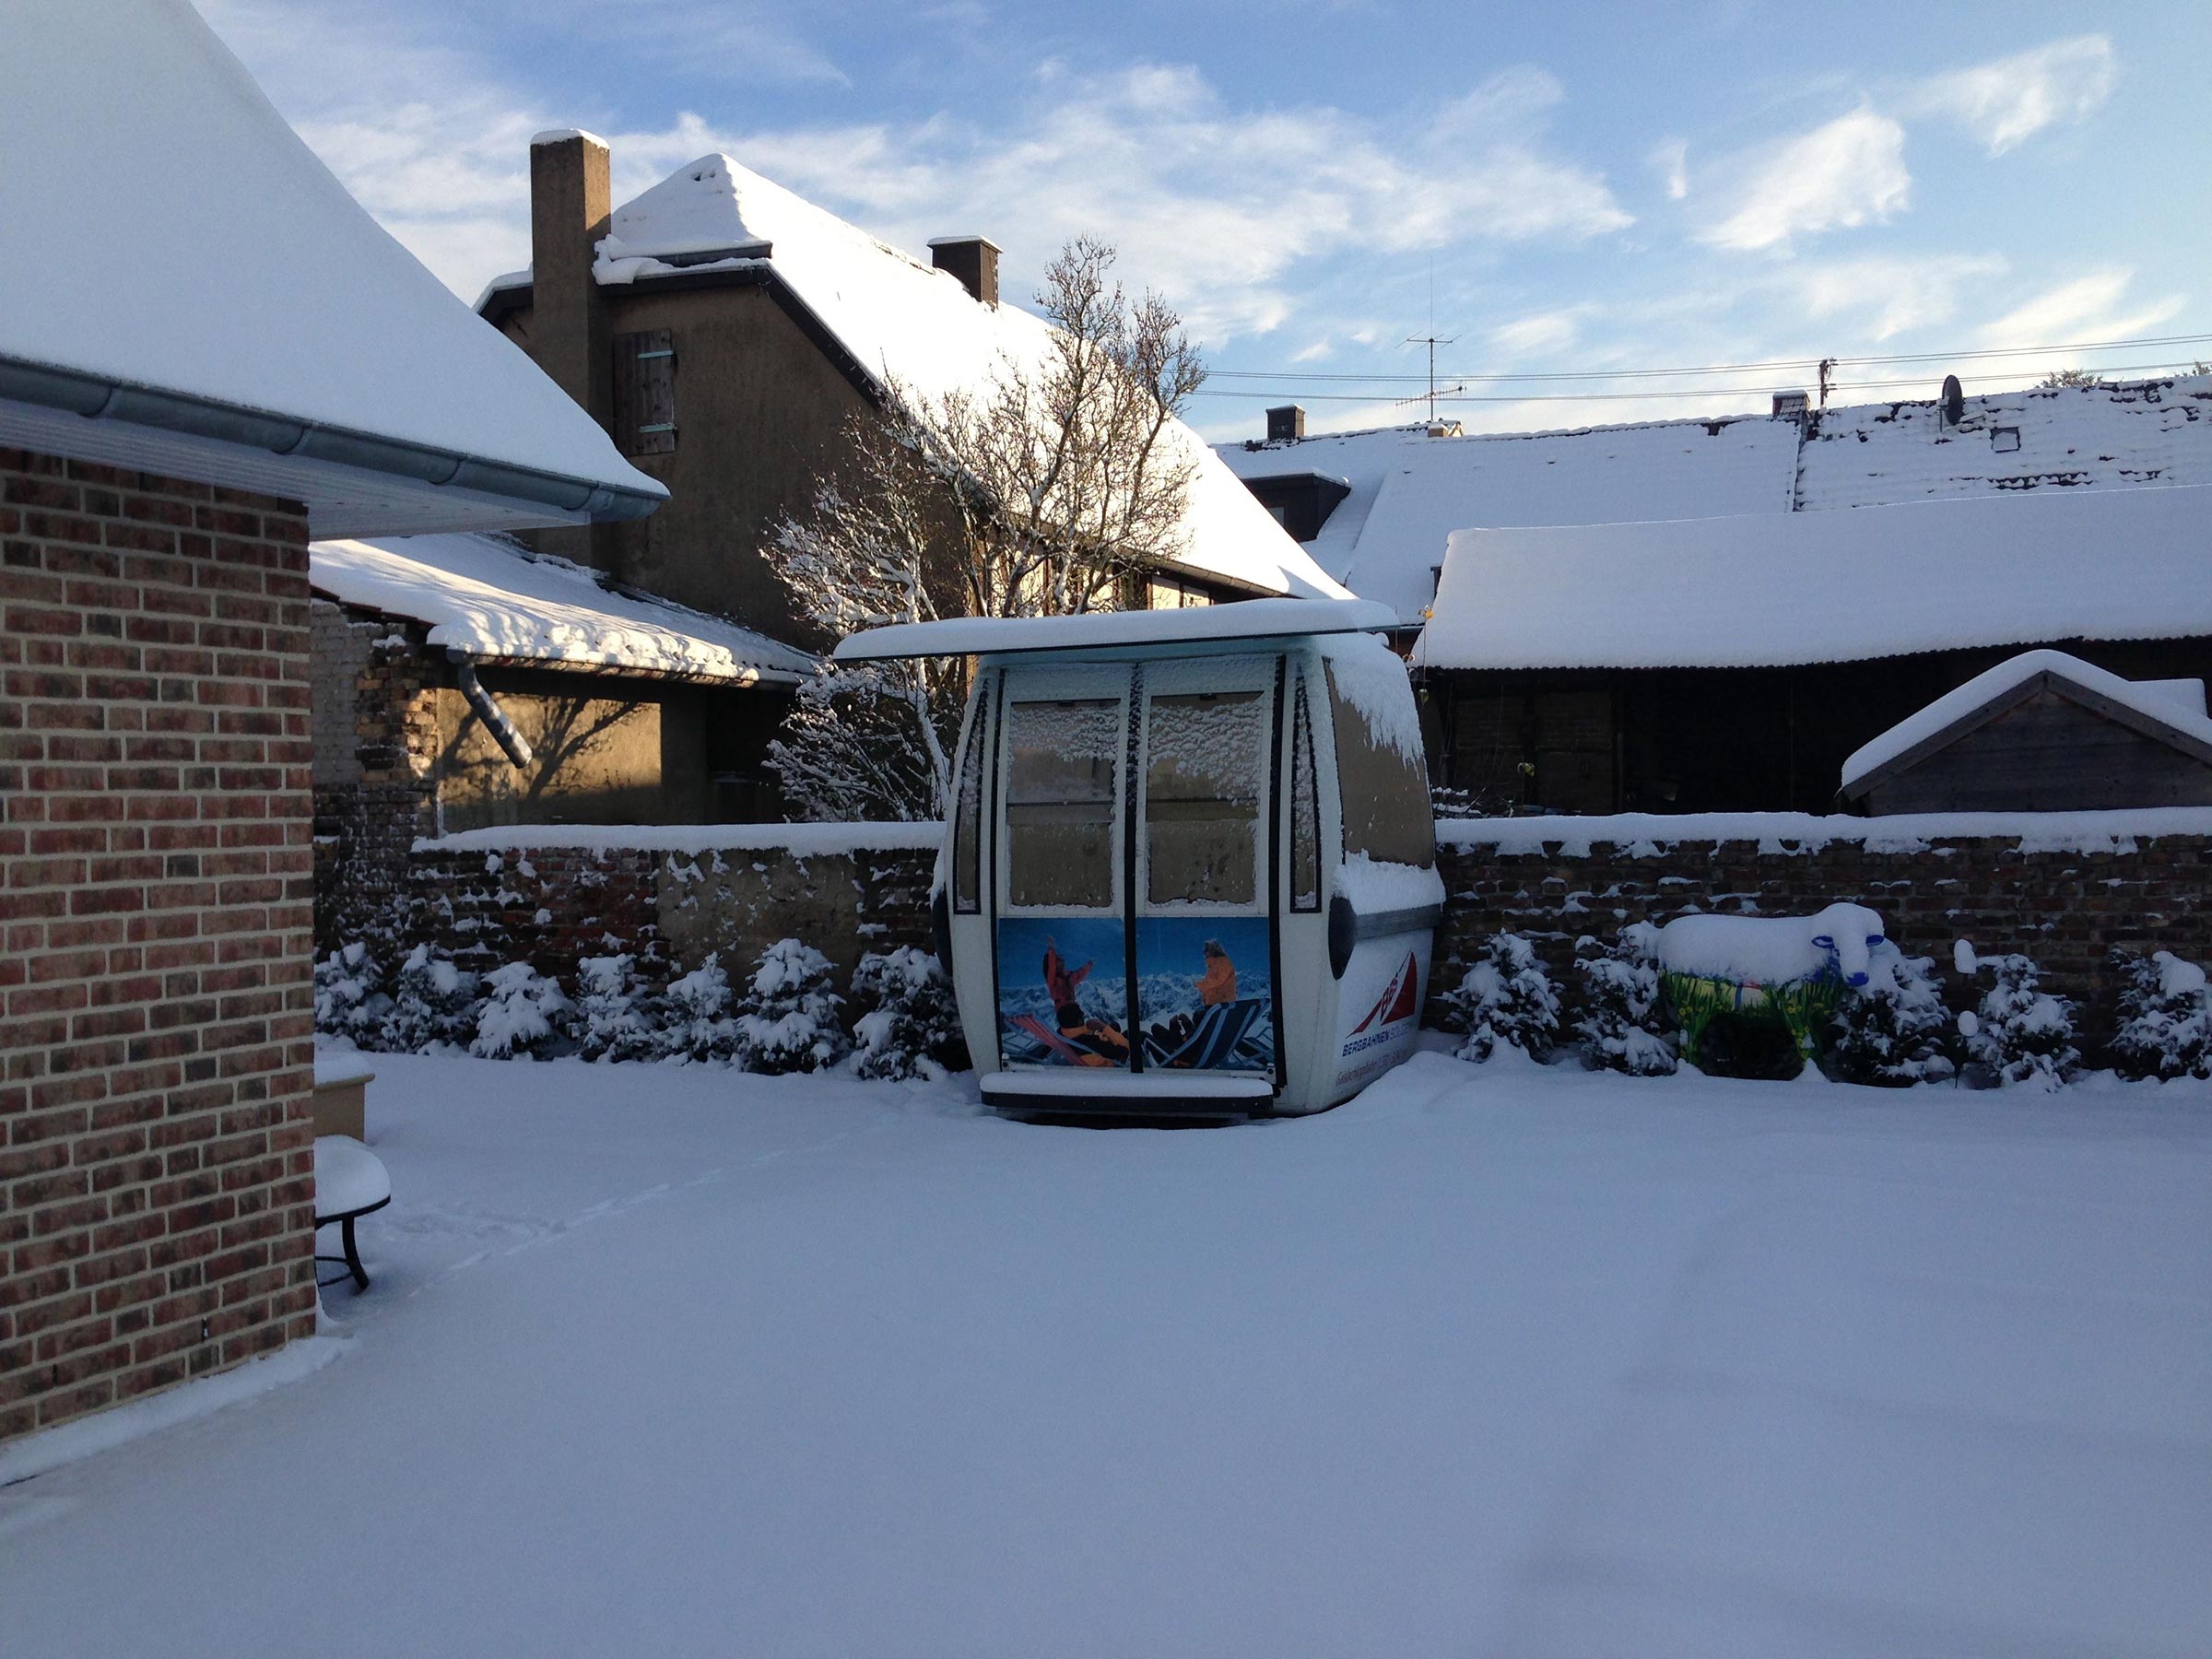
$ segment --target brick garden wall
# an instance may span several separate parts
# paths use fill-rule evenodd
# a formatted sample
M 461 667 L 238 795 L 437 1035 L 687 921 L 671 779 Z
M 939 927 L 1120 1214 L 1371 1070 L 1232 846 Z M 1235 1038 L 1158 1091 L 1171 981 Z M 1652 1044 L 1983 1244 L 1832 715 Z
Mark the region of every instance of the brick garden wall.
M 312 1170 L 307 526 L 295 507 L 257 497 L 0 448 L 0 1441 L 215 1371 L 313 1331 Z
M 629 833 L 647 845 L 624 845 L 621 828 L 579 837 L 554 827 L 472 831 L 424 844 L 410 854 L 407 895 L 381 929 L 356 933 L 385 964 L 425 942 L 478 972 L 521 959 L 572 986 L 579 959 L 629 952 L 651 980 L 691 970 L 715 951 L 735 980 L 768 945 L 796 936 L 829 955 L 842 983 L 862 953 L 909 945 L 931 948 L 928 903 L 937 826 L 764 826 L 700 827 L 677 835 L 649 830 Z
M 1571 999 L 1573 941 L 1585 933 L 1608 939 L 1625 922 L 1665 922 L 1692 910 L 1739 914 L 1806 914 L 1836 900 L 1861 901 L 1883 915 L 1889 933 L 1910 954 L 1933 955 L 1947 975 L 1952 942 L 1969 938 L 1983 955 L 2019 950 L 2042 966 L 2048 985 L 2088 1005 L 2087 1035 L 2103 1037 L 2112 994 L 2102 966 L 2109 948 L 2167 949 L 2198 962 L 2212 962 L 2212 814 L 2164 813 L 2103 818 L 2128 832 L 2111 834 L 2083 819 L 2025 818 L 1976 835 L 1918 830 L 1913 819 L 1822 819 L 1771 814 L 1760 836 L 1695 834 L 1669 840 L 1665 818 L 1520 819 L 1440 825 L 1440 860 L 1450 897 L 1436 947 L 1430 1023 L 1441 1023 L 1436 996 L 1452 988 L 1489 934 L 1512 930 L 1534 941 Z

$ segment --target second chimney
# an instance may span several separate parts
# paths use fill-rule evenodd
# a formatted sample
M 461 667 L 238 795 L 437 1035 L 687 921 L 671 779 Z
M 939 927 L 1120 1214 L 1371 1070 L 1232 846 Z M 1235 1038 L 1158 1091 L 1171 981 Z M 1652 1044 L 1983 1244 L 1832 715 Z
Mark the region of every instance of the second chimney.
M 1300 406 L 1289 405 L 1271 408 L 1266 411 L 1267 441 L 1272 441 L 1301 440 L 1305 435 L 1306 412 Z
M 539 134 L 530 146 L 533 274 L 531 335 L 533 355 L 541 370 L 605 428 L 612 425 L 611 351 L 606 313 L 593 271 L 597 242 L 607 234 L 610 211 L 609 149 L 597 136 L 572 129 Z
M 980 234 L 933 239 L 928 244 L 935 268 L 952 274 L 980 303 L 995 308 L 999 302 L 999 266 L 1001 249 Z

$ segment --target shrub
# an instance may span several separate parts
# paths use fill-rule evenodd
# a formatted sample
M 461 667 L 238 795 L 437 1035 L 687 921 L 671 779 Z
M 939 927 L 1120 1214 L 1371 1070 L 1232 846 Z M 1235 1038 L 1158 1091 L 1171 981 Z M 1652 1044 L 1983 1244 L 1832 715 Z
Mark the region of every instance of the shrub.
M 2114 949 L 2107 962 L 2120 982 L 2116 1030 L 2111 1046 L 2115 1067 L 2124 1077 L 2169 1079 L 2182 1077 L 2212 1077 L 2212 995 L 2204 968 L 2161 950 L 2148 956 Z
M 1533 946 L 1519 935 L 1500 932 L 1488 938 L 1482 958 L 1469 967 L 1461 983 L 1445 1000 L 1457 1018 L 1465 1022 L 1467 1034 L 1456 1055 L 1463 1060 L 1488 1062 L 1500 1046 L 1538 1061 L 1548 1059 L 1556 1044 L 1560 1022 L 1558 993 Z
M 623 1061 L 653 1058 L 656 1053 L 655 1033 L 649 1015 L 654 1002 L 643 979 L 636 972 L 633 956 L 620 954 L 580 959 L 578 966 L 578 993 L 575 1020 L 579 1055 L 588 1061 Z
M 317 1032 L 349 1039 L 366 1047 L 374 1043 L 393 1001 L 382 989 L 383 972 L 362 943 L 347 945 L 317 962 L 313 971 L 314 1027 Z
M 941 1077 L 970 1064 L 957 1015 L 950 982 L 933 954 L 906 946 L 888 953 L 865 955 L 854 970 L 850 990 L 854 1006 L 865 1010 L 856 1021 L 855 1074 L 869 1078 Z
M 2000 1082 L 2047 1090 L 2057 1088 L 2077 1066 L 2080 1053 L 2075 1045 L 2074 1006 L 2068 999 L 2040 990 L 2041 969 L 2027 956 L 2015 954 L 1976 959 L 1979 967 L 1992 971 L 1995 981 L 1983 997 L 1976 1014 L 1961 1021 L 1969 1055 L 1994 1074 Z
M 539 973 L 526 961 L 503 965 L 485 977 L 486 1000 L 477 1014 L 469 1053 L 483 1058 L 544 1057 L 566 1045 L 574 1006 L 555 980 Z
M 761 954 L 735 1021 L 736 1058 L 747 1070 L 772 1074 L 821 1070 L 843 1059 L 851 1043 L 836 1014 L 842 999 L 830 990 L 831 965 L 822 953 L 794 939 L 783 939 Z
M 1841 1081 L 1881 1087 L 1905 1087 L 1953 1077 L 1958 1066 L 1952 1053 L 1955 1024 L 1943 1004 L 1931 958 L 1906 957 L 1893 943 L 1885 943 L 1871 951 L 1868 985 L 1844 995 L 1832 1020 L 1828 1058 L 1830 1072 Z
M 736 1024 L 730 1017 L 731 997 L 727 977 L 719 965 L 718 953 L 711 953 L 698 969 L 671 982 L 649 1021 L 653 1029 L 652 1053 L 657 1058 L 692 1062 L 726 1061 L 735 1056 L 738 1047 Z
M 1662 1011 L 1656 928 L 1646 922 L 1624 925 L 1611 947 L 1587 935 L 1577 941 L 1575 968 L 1583 983 L 1583 1010 L 1574 1024 L 1586 1065 L 1639 1076 L 1670 1075 L 1678 1068 L 1674 1041 Z
M 378 1047 L 395 1053 L 425 1052 L 442 1045 L 468 1043 L 474 1037 L 478 990 L 478 979 L 425 944 L 415 947 L 402 964 L 394 984 L 391 1006 L 378 1029 Z

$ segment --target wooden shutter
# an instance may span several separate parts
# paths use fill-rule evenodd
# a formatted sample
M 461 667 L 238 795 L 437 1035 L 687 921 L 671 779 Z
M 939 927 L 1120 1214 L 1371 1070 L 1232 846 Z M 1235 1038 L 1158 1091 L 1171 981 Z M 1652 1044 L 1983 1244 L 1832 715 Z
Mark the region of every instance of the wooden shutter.
M 669 331 L 663 329 L 619 335 L 614 341 L 614 405 L 617 445 L 627 456 L 672 453 L 677 440 L 674 392 L 675 356 Z

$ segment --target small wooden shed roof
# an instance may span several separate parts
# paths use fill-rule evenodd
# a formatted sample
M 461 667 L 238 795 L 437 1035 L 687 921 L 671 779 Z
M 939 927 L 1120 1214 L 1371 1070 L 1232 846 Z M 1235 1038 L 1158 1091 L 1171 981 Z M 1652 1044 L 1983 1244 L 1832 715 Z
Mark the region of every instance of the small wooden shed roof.
M 2048 649 L 2026 652 L 1986 671 L 1880 735 L 1851 756 L 1842 767 L 1841 792 L 1848 800 L 1876 804 L 1898 794 L 1900 782 L 2014 713 L 2037 704 L 2077 712 L 2085 731 L 2102 731 L 2124 751 L 2157 759 L 2156 776 L 2125 765 L 2114 776 L 2110 756 L 2094 758 L 2046 720 L 2000 760 L 1994 754 L 1960 763 L 1946 793 L 1973 795 L 1992 788 L 2085 795 L 2071 803 L 2084 807 L 2169 804 L 2177 768 L 2188 798 L 2212 801 L 2212 729 L 2202 680 L 2130 681 L 2065 653 Z M 2144 794 L 2144 799 L 2101 798 L 2113 793 Z M 1960 799 L 1951 804 L 1969 806 L 1986 803 Z

